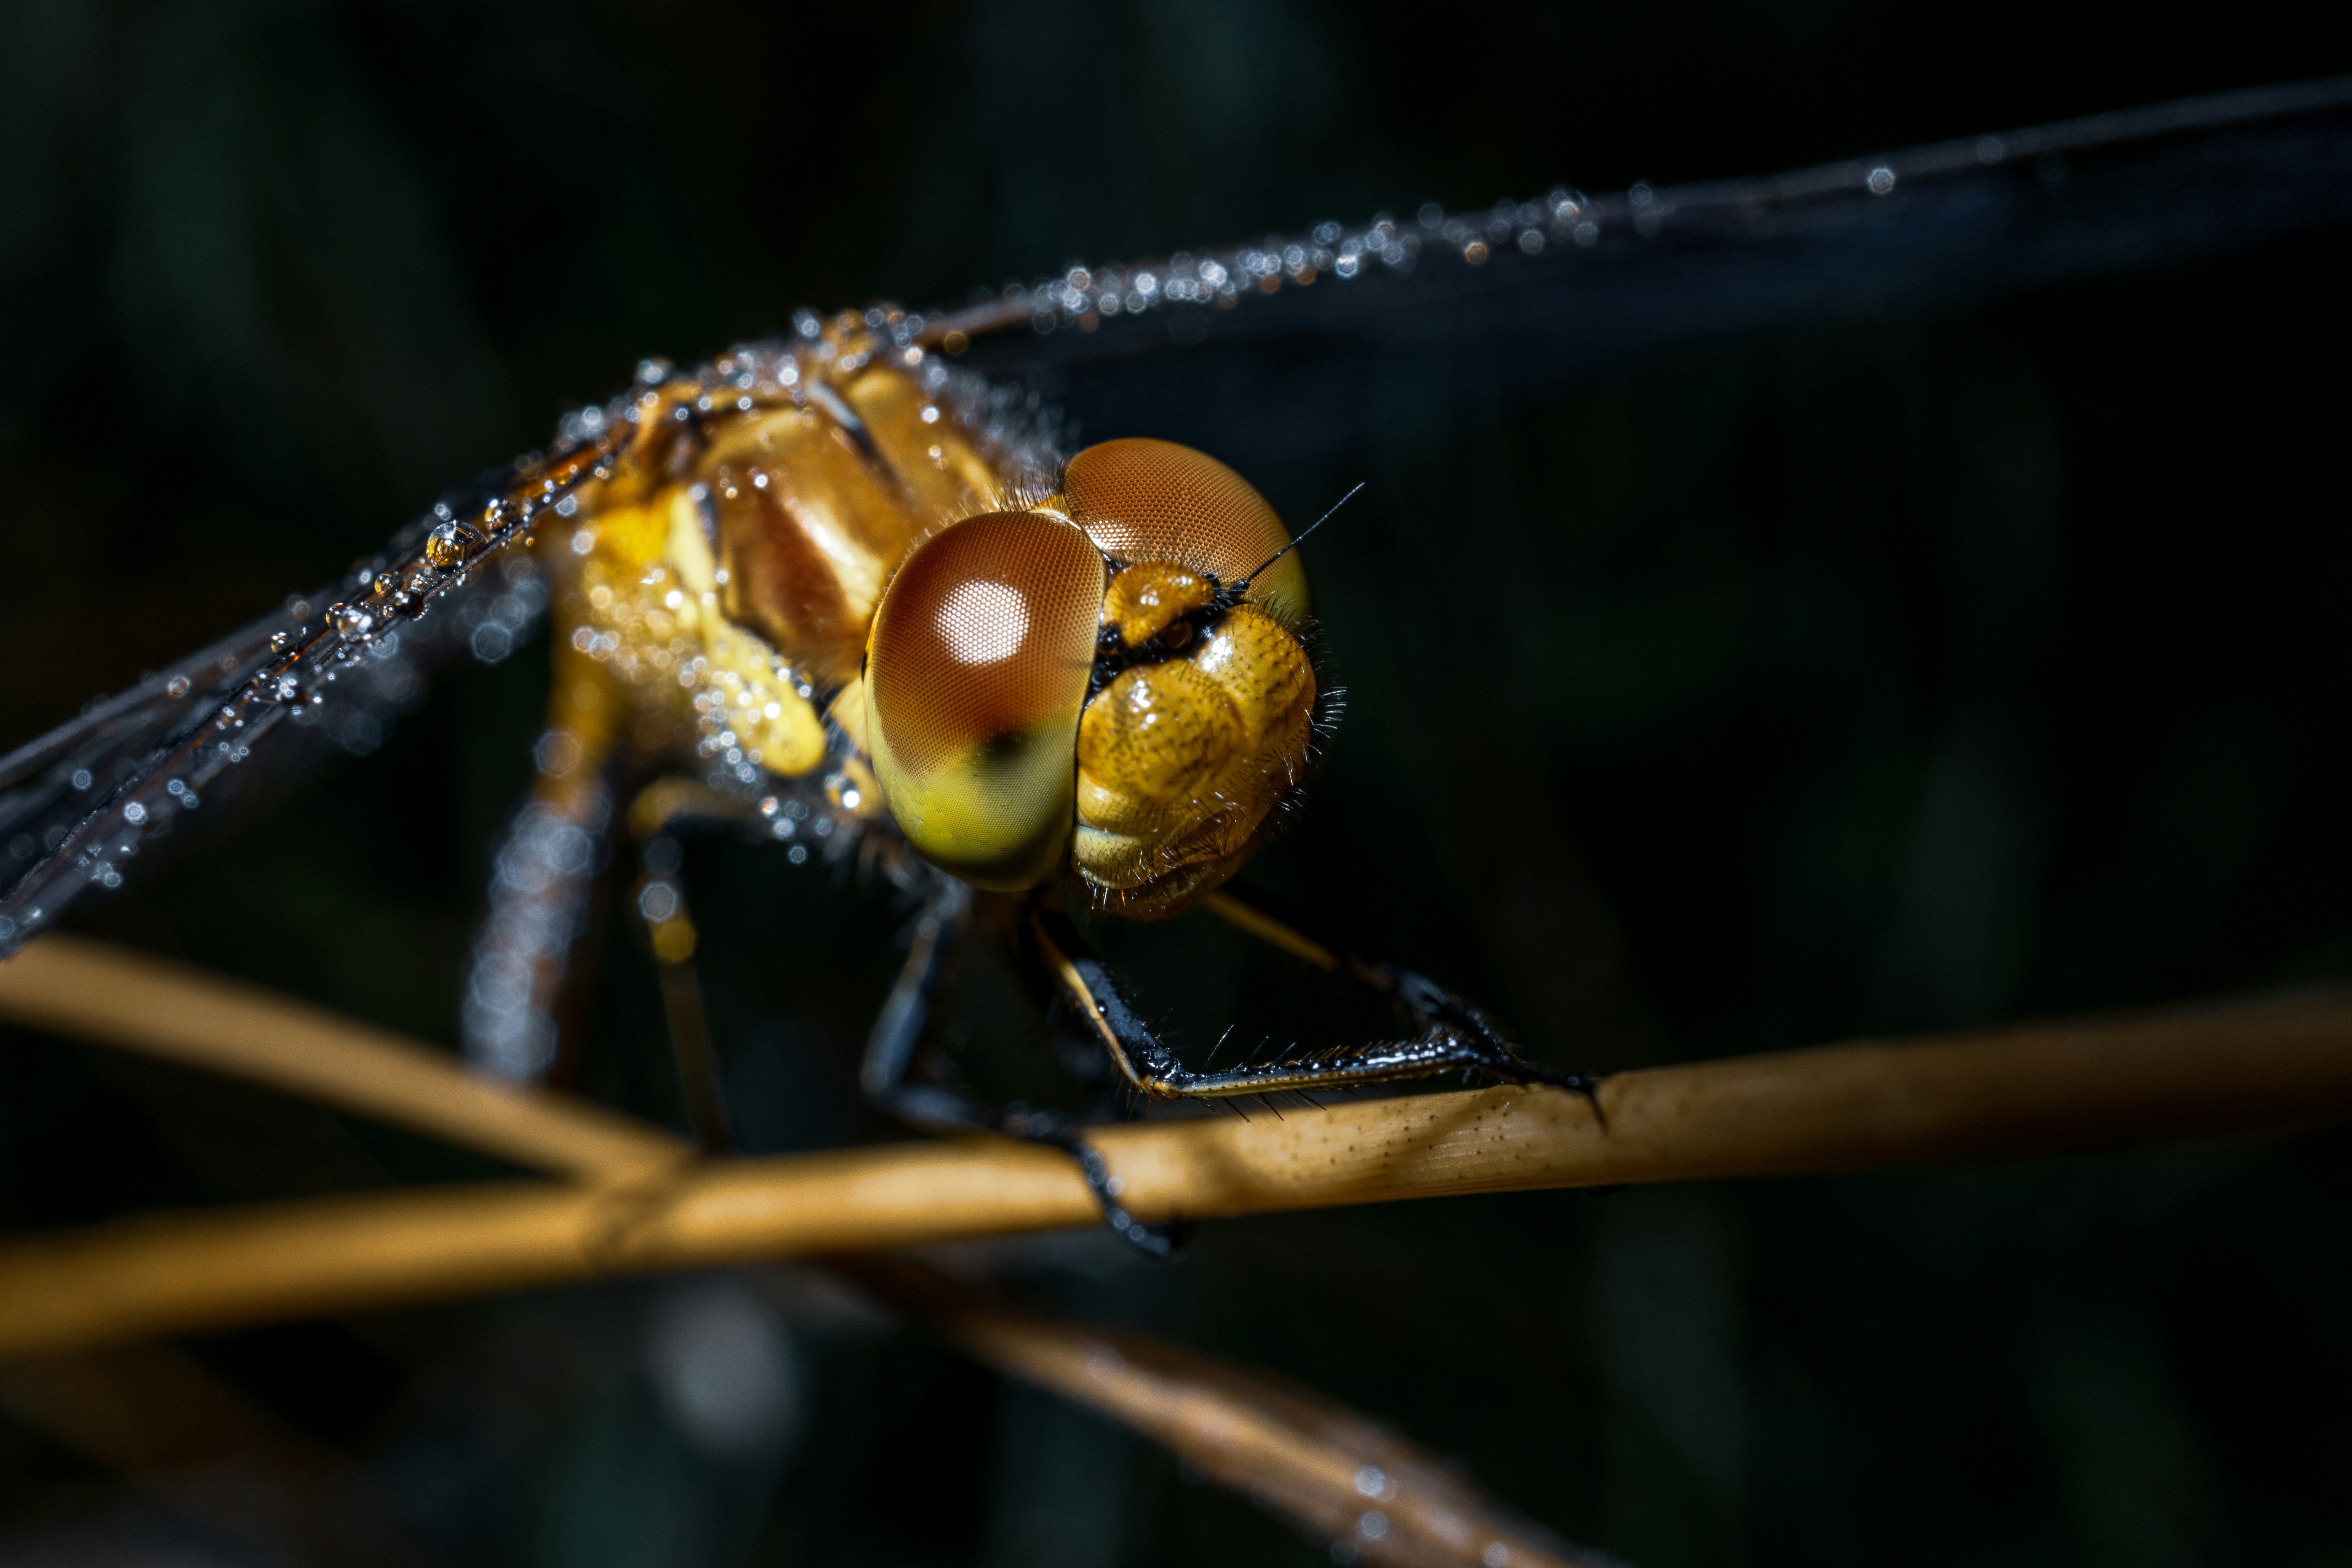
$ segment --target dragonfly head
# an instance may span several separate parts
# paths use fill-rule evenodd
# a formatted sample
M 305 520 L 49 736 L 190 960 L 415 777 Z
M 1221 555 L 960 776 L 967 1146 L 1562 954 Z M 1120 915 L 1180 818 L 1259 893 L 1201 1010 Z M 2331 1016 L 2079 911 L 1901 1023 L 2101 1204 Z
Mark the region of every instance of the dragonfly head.
M 1308 598 L 1305 573 L 1278 517 L 1252 487 L 1215 459 L 1171 443 L 1131 438 L 1087 447 L 1068 464 L 1058 493 L 1030 510 L 982 515 L 940 531 L 912 550 L 883 594 L 869 637 L 866 679 L 876 771 L 898 823 L 918 850 L 944 869 L 982 887 L 1011 890 L 1042 884 L 1066 865 L 1093 904 L 1139 919 L 1174 912 L 1234 873 L 1265 837 L 1278 805 L 1307 773 L 1318 682 L 1299 630 Z

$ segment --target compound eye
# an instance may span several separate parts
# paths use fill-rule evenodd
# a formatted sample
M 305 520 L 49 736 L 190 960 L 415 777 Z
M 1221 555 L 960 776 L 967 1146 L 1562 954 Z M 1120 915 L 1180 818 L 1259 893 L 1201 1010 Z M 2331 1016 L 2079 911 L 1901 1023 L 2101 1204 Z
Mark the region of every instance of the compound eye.
M 1250 484 L 1227 466 L 1192 448 L 1153 438 L 1123 438 L 1089 447 L 1072 458 L 1065 471 L 1062 497 L 1071 515 L 1106 553 L 1128 562 L 1173 562 L 1232 583 L 1255 571 L 1290 542 L 1277 513 Z M 1307 578 L 1296 550 L 1253 581 L 1249 596 L 1300 615 L 1308 607 Z
M 1082 531 L 1056 518 L 1028 511 L 976 516 L 933 537 L 911 552 L 884 591 L 870 633 L 866 677 L 875 769 L 889 806 L 912 845 L 936 866 L 981 887 L 1012 891 L 1042 883 L 1058 867 L 1075 824 L 1076 734 L 1087 692 L 1105 584 L 1102 558 Z

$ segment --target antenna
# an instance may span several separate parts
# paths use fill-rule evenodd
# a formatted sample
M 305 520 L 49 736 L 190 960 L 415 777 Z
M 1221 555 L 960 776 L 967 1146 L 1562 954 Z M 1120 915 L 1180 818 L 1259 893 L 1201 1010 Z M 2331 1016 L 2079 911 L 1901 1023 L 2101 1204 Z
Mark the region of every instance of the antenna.
M 1254 580 L 1303 542 L 1365 487 L 1365 482 L 1360 481 L 1325 513 L 1265 562 L 1231 585 L 1231 592 L 1238 593 L 1246 588 Z

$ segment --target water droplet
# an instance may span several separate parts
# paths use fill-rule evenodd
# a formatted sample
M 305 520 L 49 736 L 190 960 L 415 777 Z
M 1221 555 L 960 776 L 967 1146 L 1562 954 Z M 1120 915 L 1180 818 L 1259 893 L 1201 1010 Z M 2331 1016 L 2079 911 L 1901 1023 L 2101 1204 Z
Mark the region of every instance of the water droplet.
M 93 782 L 92 775 L 88 769 L 77 769 L 71 775 L 70 782 L 73 788 L 78 791 L 88 791 L 91 786 Z
M 147 812 L 143 804 L 134 801 L 126 805 L 123 808 L 122 815 L 125 820 L 134 826 L 144 823 L 147 817 Z
M 352 637 L 364 635 L 373 626 L 373 616 L 346 604 L 338 604 L 331 606 L 328 613 L 329 624 L 339 636 Z
M 1870 170 L 1866 180 L 1867 187 L 1874 195 L 1884 195 L 1892 192 L 1896 183 L 1896 175 L 1891 168 L 1885 165 L 1878 165 Z
M 165 689 L 168 696 L 175 698 L 186 696 L 191 689 L 191 681 L 185 675 L 173 677 L 167 683 Z
M 481 543 L 480 536 L 464 524 L 453 521 L 444 522 L 436 527 L 428 536 L 424 546 L 424 555 L 428 563 L 439 570 L 446 571 L 461 565 Z
M 274 653 L 285 653 L 292 645 L 293 639 L 289 633 L 281 631 L 272 635 L 269 640 L 270 650 Z

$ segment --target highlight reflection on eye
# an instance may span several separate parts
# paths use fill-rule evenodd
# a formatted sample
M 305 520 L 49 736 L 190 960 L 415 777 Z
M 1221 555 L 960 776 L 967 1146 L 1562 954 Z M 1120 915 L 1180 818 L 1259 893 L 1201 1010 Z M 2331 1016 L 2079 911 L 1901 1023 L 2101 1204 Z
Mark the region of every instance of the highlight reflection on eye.
M 963 582 L 950 590 L 937 610 L 934 626 L 952 658 L 966 665 L 984 665 L 1003 662 L 1019 650 L 1029 630 L 1029 614 L 1023 595 L 1004 583 L 982 580 Z
M 875 773 L 902 833 L 931 862 L 982 887 L 1010 890 L 1034 886 L 1054 874 L 1076 825 L 1076 748 L 1105 588 L 1103 558 L 1078 526 L 1056 515 L 1024 511 L 982 514 L 940 531 L 911 552 L 883 593 L 868 638 L 866 700 Z

